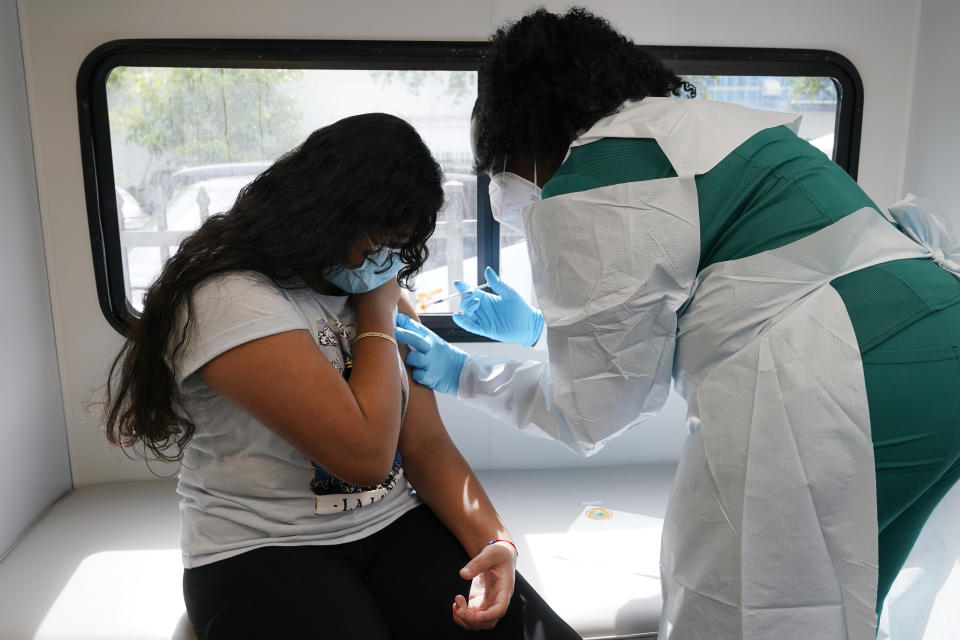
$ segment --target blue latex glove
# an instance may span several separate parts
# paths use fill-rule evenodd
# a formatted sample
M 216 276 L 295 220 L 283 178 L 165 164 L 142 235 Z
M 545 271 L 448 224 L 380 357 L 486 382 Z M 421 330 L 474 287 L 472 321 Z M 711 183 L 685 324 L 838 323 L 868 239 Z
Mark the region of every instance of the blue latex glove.
M 434 390 L 451 395 L 457 395 L 460 373 L 467 358 L 467 353 L 450 344 L 423 325 L 403 314 L 398 314 L 396 318 L 396 337 L 399 342 L 409 345 L 412 349 L 405 360 L 413 369 L 412 374 L 415 381 Z
M 542 333 L 544 322 L 542 313 L 528 304 L 516 291 L 501 280 L 493 269 L 488 266 L 485 270 L 485 277 L 491 288 L 498 296 L 477 290 L 469 291 L 469 285 L 460 281 L 454 283 L 459 291 L 464 292 L 460 301 L 461 312 L 452 316 L 454 322 L 465 330 L 500 341 L 529 347 L 536 343 Z

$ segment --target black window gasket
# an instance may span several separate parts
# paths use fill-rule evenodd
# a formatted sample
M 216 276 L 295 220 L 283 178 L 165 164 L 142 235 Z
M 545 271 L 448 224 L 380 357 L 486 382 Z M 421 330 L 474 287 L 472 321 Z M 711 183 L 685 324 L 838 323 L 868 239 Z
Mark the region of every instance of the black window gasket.
M 125 295 L 106 93 L 106 79 L 114 68 L 122 66 L 257 68 L 445 70 L 475 70 L 486 46 L 486 42 L 232 39 L 145 39 L 111 41 L 96 48 L 82 61 L 77 78 L 78 115 L 87 215 L 100 308 L 110 325 L 125 335 L 136 315 Z M 642 46 L 680 75 L 820 76 L 833 78 L 838 92 L 834 160 L 856 180 L 863 106 L 863 86 L 855 66 L 840 54 L 823 50 Z M 499 267 L 499 225 L 492 218 L 486 187 L 489 178 L 482 175 L 478 177 L 477 228 L 478 282 L 482 282 L 482 268 L 487 265 Z M 463 342 L 487 340 L 458 328 L 449 315 L 424 315 L 424 323 L 446 340 Z

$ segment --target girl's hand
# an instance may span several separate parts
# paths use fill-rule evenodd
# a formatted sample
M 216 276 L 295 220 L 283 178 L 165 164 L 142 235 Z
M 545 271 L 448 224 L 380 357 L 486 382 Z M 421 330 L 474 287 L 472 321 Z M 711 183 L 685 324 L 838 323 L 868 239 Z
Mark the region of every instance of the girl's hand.
M 393 311 L 396 307 L 401 295 L 401 288 L 397 279 L 393 278 L 382 285 L 368 292 L 352 295 L 357 307 L 358 313 L 389 313 L 392 320 Z
M 515 578 L 516 554 L 512 546 L 499 542 L 487 546 L 460 571 L 460 577 L 472 580 L 468 601 L 461 595 L 456 595 L 453 607 L 453 619 L 456 624 L 468 630 L 491 630 L 505 614 L 514 590 Z

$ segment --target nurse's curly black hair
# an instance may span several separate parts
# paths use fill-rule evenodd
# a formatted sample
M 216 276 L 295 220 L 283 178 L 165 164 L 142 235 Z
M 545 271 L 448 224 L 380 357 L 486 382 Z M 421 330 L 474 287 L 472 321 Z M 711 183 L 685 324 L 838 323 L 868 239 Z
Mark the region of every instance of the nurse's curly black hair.
M 193 290 L 217 274 L 248 271 L 260 273 L 284 288 L 305 288 L 324 284 L 327 270 L 348 264 L 350 248 L 366 236 L 386 243 L 385 249 L 405 263 L 398 276 L 402 285 L 420 270 L 429 256 L 427 245 L 444 201 L 442 170 L 415 129 L 400 118 L 378 112 L 349 117 L 313 132 L 301 145 L 283 156 L 242 190 L 230 211 L 213 215 L 184 240 L 145 295 L 143 312 L 128 330 L 127 341 L 110 368 L 104 397 L 106 439 L 123 448 L 142 447 L 143 455 L 166 461 L 179 461 L 196 427 L 183 412 L 176 365 L 190 335 L 194 319 Z
M 479 94 L 474 108 L 475 164 L 479 172 L 499 171 L 506 158 L 530 160 L 564 153 L 570 142 L 600 119 L 615 112 L 627 100 L 637 100 L 652 96 L 696 96 L 696 89 L 662 65 L 657 58 L 641 50 L 604 20 L 579 7 L 574 7 L 561 15 L 539 9 L 500 29 L 491 38 L 479 70 Z

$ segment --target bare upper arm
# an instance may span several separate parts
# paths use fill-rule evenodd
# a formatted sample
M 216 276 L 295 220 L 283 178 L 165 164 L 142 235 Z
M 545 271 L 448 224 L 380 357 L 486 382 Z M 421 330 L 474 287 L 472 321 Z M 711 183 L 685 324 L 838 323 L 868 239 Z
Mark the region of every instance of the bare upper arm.
M 415 309 L 415 306 L 406 293 L 402 293 L 397 303 L 398 312 L 419 321 L 419 318 Z
M 410 392 L 408 406 L 404 419 L 399 439 L 399 449 L 404 458 L 408 459 L 418 451 L 423 450 L 426 443 L 438 437 L 449 438 L 441 417 L 434 392 L 430 389 L 417 383 L 413 380 L 411 368 L 407 366 L 408 379 L 410 380 Z M 412 302 L 403 294 L 398 303 L 398 311 L 418 321 L 420 320 Z M 406 345 L 400 345 L 404 358 L 409 349 Z

